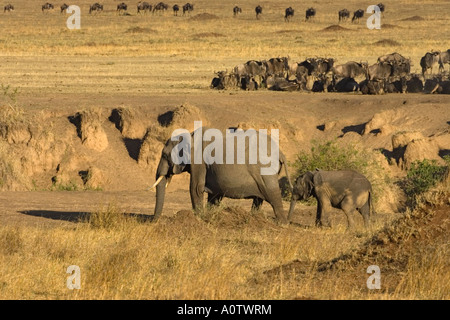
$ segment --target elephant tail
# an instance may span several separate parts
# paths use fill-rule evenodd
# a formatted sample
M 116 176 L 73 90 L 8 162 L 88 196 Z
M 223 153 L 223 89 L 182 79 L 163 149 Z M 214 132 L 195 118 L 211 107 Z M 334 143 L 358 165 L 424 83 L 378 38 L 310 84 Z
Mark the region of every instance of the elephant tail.
M 369 216 L 375 217 L 376 213 L 373 203 L 373 195 L 372 197 L 373 192 L 372 189 L 370 189 L 369 194 L 368 200 L 369 204 Z

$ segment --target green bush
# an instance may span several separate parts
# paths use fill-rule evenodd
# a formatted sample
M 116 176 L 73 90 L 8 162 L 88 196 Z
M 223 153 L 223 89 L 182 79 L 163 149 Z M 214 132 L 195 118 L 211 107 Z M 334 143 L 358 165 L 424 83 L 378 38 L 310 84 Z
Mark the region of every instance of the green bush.
M 427 191 L 434 186 L 443 179 L 445 173 L 450 163 L 450 157 L 446 156 L 445 158 L 447 165 L 442 166 L 438 164 L 436 160 L 429 160 L 425 159 L 421 161 L 416 161 L 412 163 L 410 168 L 407 173 L 407 176 L 404 182 L 404 189 L 407 195 L 410 199 L 414 201 L 418 195 L 423 193 Z
M 377 167 L 379 170 L 381 168 L 366 150 L 360 150 L 353 145 L 338 145 L 337 140 L 333 140 L 324 142 L 312 141 L 311 153 L 299 153 L 296 160 L 293 165 L 296 171 L 296 177 L 308 171 L 313 171 L 317 168 L 324 170 L 340 170 L 351 169 L 359 172 L 363 174 L 368 174 L 371 168 Z

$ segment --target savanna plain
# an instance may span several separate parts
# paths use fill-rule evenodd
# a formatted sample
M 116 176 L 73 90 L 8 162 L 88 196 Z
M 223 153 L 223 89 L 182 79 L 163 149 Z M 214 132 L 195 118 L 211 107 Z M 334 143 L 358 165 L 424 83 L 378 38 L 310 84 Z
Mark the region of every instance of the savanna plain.
M 0 13 L 0 100 L 0 299 L 450 299 L 449 241 L 450 181 L 448 172 L 450 148 L 450 99 L 444 94 L 389 94 L 372 96 L 355 93 L 333 93 L 215 90 L 209 88 L 215 73 L 248 61 L 284 57 L 300 62 L 309 57 L 333 57 L 338 65 L 350 61 L 375 63 L 380 55 L 397 52 L 411 59 L 413 72 L 421 73 L 419 59 L 428 51 L 450 49 L 450 1 L 386 1 L 380 30 L 369 30 L 365 24 L 368 14 L 359 23 L 343 22 L 338 29 L 338 10 L 346 8 L 352 12 L 375 3 L 350 0 L 342 2 L 328 1 L 196 1 L 190 14 L 174 16 L 171 9 L 161 14 L 136 14 L 136 3 L 128 2 L 128 15 L 116 13 L 117 1 L 105 0 L 103 13 L 88 14 L 90 1 L 81 0 L 73 3 L 81 7 L 81 30 L 69 30 L 65 24 L 69 14 L 61 13 L 57 2 L 54 10 L 43 14 L 40 3 L 14 0 L 15 11 Z M 251 201 L 226 199 L 218 206 L 194 213 L 191 209 L 188 173 L 175 176 L 167 188 L 163 214 L 157 222 L 152 221 L 156 193 L 146 190 L 154 181 L 161 150 L 173 130 L 180 128 L 192 129 L 196 119 L 213 128 L 280 129 L 280 148 L 286 156 L 291 178 L 315 167 L 338 169 L 348 167 L 362 171 L 373 184 L 375 212 L 369 229 L 364 229 L 361 216 L 355 216 L 356 228 L 347 231 L 345 214 L 337 209 L 331 212 L 332 228 L 315 228 L 315 201 L 299 202 L 289 225 L 277 224 L 271 206 L 265 202 L 259 212 L 251 211 Z M 73 264 L 81 268 L 81 289 L 68 290 L 66 269 Z M 368 266 L 379 265 L 381 272 L 381 289 L 367 289 Z M 305 22 L 304 11 L 311 6 L 318 10 L 315 19 Z M 284 10 L 291 5 L 296 12 L 290 22 L 284 22 Z M 260 19 L 256 19 L 254 9 L 259 4 L 264 8 Z M 238 4 L 243 12 L 234 18 L 232 9 Z M 289 192 L 284 195 L 284 210 L 289 209 Z

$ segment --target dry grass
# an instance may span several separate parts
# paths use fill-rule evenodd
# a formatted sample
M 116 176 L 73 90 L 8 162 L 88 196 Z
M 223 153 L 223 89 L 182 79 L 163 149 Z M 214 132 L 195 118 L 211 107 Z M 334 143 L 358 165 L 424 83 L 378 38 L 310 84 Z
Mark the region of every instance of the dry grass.
M 1 226 L 0 231 L 0 298 L 5 299 L 287 299 L 300 298 L 335 299 L 449 299 L 448 245 L 444 230 L 440 230 L 433 219 L 442 215 L 432 213 L 432 209 L 419 209 L 386 229 L 380 221 L 369 231 L 346 232 L 343 227 L 326 230 L 293 225 L 286 227 L 279 226 L 269 218 L 234 207 L 223 206 L 197 216 L 189 210 L 184 210 L 169 218 L 163 218 L 156 223 L 150 223 L 137 216 L 125 216 L 115 203 L 100 208 L 71 226 L 50 228 Z M 382 290 L 374 291 L 366 289 L 366 268 L 371 264 L 379 264 L 382 271 Z M 78 265 L 81 269 L 81 290 L 66 289 L 66 270 L 69 265 Z M 322 262 L 331 261 L 337 257 L 344 257 L 341 264 L 332 263 L 333 268 L 320 271 Z M 440 187 L 440 202 L 435 204 L 448 205 L 444 188 Z

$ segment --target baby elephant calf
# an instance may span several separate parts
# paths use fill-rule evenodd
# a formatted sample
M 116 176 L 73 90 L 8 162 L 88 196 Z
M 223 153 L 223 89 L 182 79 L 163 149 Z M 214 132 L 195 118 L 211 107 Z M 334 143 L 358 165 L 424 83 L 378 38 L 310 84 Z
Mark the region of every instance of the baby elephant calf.
M 315 196 L 317 203 L 316 226 L 330 226 L 329 215 L 329 211 L 331 207 L 342 209 L 347 216 L 348 224 L 348 228 L 353 228 L 353 223 L 352 214 L 359 211 L 363 217 L 365 227 L 369 227 L 369 219 L 371 214 L 373 214 L 372 197 L 372 188 L 370 183 L 366 177 L 355 171 L 350 170 L 334 171 L 325 171 L 317 169 L 313 172 L 307 172 L 296 179 L 293 189 L 291 203 L 288 218 L 290 221 L 297 200 L 305 200 L 311 196 Z

